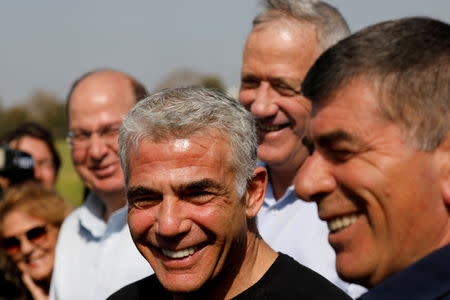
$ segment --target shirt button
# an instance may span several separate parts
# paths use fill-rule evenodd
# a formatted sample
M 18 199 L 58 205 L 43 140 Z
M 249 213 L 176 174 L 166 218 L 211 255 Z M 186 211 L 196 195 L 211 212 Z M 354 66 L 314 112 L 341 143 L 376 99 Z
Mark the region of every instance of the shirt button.
M 272 215 L 276 215 L 278 213 L 278 209 L 275 208 L 271 209 L 271 211 Z

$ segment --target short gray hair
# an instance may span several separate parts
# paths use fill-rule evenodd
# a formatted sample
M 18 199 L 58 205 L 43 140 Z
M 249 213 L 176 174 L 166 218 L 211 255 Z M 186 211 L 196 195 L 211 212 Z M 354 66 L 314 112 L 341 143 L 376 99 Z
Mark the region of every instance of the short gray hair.
M 253 19 L 253 28 L 260 24 L 265 23 L 283 18 L 292 18 L 299 21 L 313 24 L 317 29 L 317 37 L 320 45 L 323 51 L 327 49 L 350 34 L 349 26 L 348 25 L 344 18 L 336 8 L 322 1 L 314 0 L 261 0 L 262 4 L 265 10 Z
M 235 172 L 236 188 L 239 196 L 243 196 L 246 190 L 247 182 L 252 179 L 257 163 L 257 140 L 253 116 L 236 100 L 216 90 L 200 87 L 189 87 L 187 88 L 166 89 L 153 94 L 139 102 L 126 116 L 120 129 L 119 144 L 119 151 L 126 187 L 128 187 L 129 173 L 129 155 L 132 148 L 137 146 L 140 141 L 146 139 L 158 142 L 181 138 L 187 138 L 199 133 L 206 134 L 212 134 L 218 132 L 223 135 L 229 140 L 231 148 L 230 161 L 231 167 Z

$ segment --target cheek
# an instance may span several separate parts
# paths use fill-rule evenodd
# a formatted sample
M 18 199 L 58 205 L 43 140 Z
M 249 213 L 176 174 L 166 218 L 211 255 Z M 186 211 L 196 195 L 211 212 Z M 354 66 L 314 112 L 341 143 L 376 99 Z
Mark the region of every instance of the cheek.
M 151 209 L 145 210 L 139 210 L 131 208 L 128 215 L 128 221 L 130 229 L 131 234 L 134 239 L 138 239 L 147 235 L 148 231 L 150 231 L 156 220 L 154 214 Z
M 250 106 L 254 99 L 254 91 L 252 90 L 240 90 L 239 95 L 239 102 L 247 108 Z
M 56 246 L 58 235 L 59 229 L 55 228 L 54 228 L 50 231 L 49 232 L 47 238 L 47 242 L 46 244 L 48 249 L 52 252 L 54 252 Z
M 72 150 L 72 159 L 75 166 L 79 166 L 83 164 L 85 164 L 84 163 L 86 159 L 86 151 L 82 150 Z
M 306 123 L 310 116 L 311 110 L 311 103 L 303 97 L 295 97 L 297 98 L 286 99 L 279 102 L 279 105 L 283 111 L 285 111 L 290 117 L 296 121 L 298 127 L 305 127 Z
M 56 174 L 54 170 L 52 169 L 47 169 L 43 172 L 42 173 L 44 178 L 46 178 L 51 181 L 54 181 L 55 177 L 56 179 Z

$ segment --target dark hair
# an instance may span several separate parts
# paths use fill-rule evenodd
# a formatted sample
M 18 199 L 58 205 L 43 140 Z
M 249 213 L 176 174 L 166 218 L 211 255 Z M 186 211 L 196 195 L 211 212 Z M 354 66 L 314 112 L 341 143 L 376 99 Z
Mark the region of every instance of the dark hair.
M 322 54 L 309 71 L 302 85 L 302 90 L 305 96 L 313 101 L 313 108 L 320 101 L 329 97 L 338 89 L 342 88 L 352 80 L 356 78 L 361 78 L 373 82 L 374 86 L 379 94 L 378 106 L 382 117 L 399 125 L 407 136 L 406 137 L 415 148 L 430 151 L 434 150 L 442 141 L 449 130 L 450 106 L 450 26 L 443 22 L 423 17 L 414 17 L 384 22 L 370 26 L 343 40 Z
M 65 109 L 67 123 L 69 121 L 69 117 L 68 113 L 70 101 L 73 92 L 78 85 L 81 81 L 93 74 L 104 71 L 113 71 L 121 73 L 126 75 L 129 79 L 132 86 L 136 101 L 137 102 L 147 97 L 148 96 L 148 92 L 144 85 L 136 79 L 130 75 L 113 69 L 103 68 L 92 70 L 82 75 L 74 81 L 72 85 L 66 98 L 66 102 Z
M 61 161 L 60 156 L 56 149 L 53 137 L 50 131 L 45 128 L 37 123 L 29 121 L 30 122 L 25 122 L 19 125 L 10 131 L 6 133 L 2 139 L 2 143 L 8 144 L 14 141 L 19 141 L 24 137 L 31 137 L 39 140 L 45 143 L 50 151 L 52 156 L 53 163 L 53 167 L 57 176 L 61 165 Z

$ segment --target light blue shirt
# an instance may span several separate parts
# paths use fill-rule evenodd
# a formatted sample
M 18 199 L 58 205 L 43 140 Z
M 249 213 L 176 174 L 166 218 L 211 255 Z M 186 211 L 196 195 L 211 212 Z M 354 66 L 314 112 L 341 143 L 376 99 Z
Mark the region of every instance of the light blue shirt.
M 127 222 L 127 205 L 112 214 L 106 224 L 103 219 L 103 204 L 93 193 L 89 193 L 85 203 L 67 217 L 60 230 L 56 250 L 55 262 L 50 291 L 50 299 L 61 300 L 94 300 L 105 299 L 114 292 L 126 285 L 154 273 L 149 264 L 138 251 L 131 238 Z
M 271 185 L 269 181 L 266 191 L 265 200 L 257 216 L 258 229 L 263 239 L 276 251 L 282 252 L 290 256 L 303 265 L 306 266 L 320 274 L 354 298 L 364 293 L 366 289 L 358 285 L 347 283 L 340 279 L 337 274 L 335 264 L 335 253 L 328 241 L 328 228 L 326 223 L 319 219 L 316 204 L 312 202 L 305 202 L 295 196 L 294 190 L 294 186 L 289 187 L 284 196 L 276 202 Z

